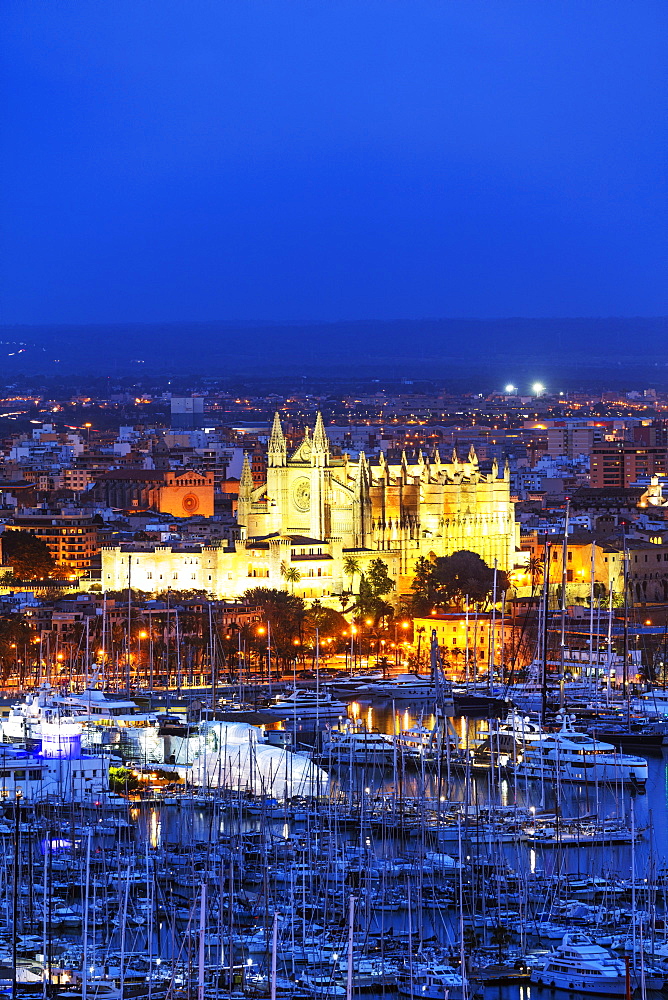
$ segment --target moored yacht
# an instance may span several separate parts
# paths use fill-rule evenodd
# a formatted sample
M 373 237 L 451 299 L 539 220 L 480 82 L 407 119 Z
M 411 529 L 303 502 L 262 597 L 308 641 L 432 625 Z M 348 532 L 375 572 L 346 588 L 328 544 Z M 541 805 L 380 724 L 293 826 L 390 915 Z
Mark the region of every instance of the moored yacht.
M 644 788 L 648 774 L 648 765 L 645 758 L 618 752 L 613 745 L 572 730 L 570 718 L 565 717 L 561 731 L 553 733 L 534 731 L 523 734 L 516 722 L 490 732 L 470 753 L 472 766 L 506 768 L 525 778 L 578 783 L 619 782 Z
M 565 991 L 579 995 L 627 996 L 626 964 L 615 957 L 607 950 L 582 933 L 569 933 L 564 936 L 562 943 L 553 949 L 540 964 L 535 964 L 532 970 L 531 979 L 535 984 L 547 986 L 551 989 Z
M 345 762 L 350 761 L 355 764 L 384 763 L 391 763 L 398 751 L 393 738 L 385 734 L 346 722 L 338 727 L 327 727 L 322 736 L 322 753 L 324 757 Z
M 532 778 L 552 778 L 575 783 L 618 782 L 644 787 L 648 776 L 648 764 L 645 758 L 617 752 L 613 745 L 596 739 L 588 735 L 572 731 L 569 727 L 569 720 L 565 720 L 563 728 L 558 733 L 546 734 L 539 739 L 524 744 L 521 757 L 516 764 L 517 773 Z
M 59 694 L 49 685 L 45 683 L 35 693 L 28 693 L 23 701 L 13 705 L 8 715 L 2 722 L 2 732 L 5 740 L 40 740 L 41 722 L 53 722 L 59 719 L 75 721 L 82 724 L 95 723 L 105 726 L 133 727 L 156 726 L 158 717 L 153 713 L 141 713 L 133 700 L 111 698 L 101 690 L 91 687 L 80 693 Z
M 406 969 L 397 977 L 397 987 L 399 995 L 411 997 L 422 997 L 428 1000 L 442 1000 L 445 996 L 449 1000 L 470 1000 L 474 997 L 481 995 L 471 990 L 470 985 L 466 983 L 460 973 L 445 965 L 421 965 L 416 963 L 412 970 Z
M 445 689 L 443 684 L 438 684 L 430 675 L 408 674 L 401 674 L 391 679 L 369 683 L 367 686 L 370 693 L 376 696 L 394 700 L 419 700 L 432 701 L 445 699 L 447 703 L 444 707 L 444 711 L 454 712 L 454 705 L 450 691 Z
M 326 692 L 304 689 L 295 689 L 288 695 L 280 695 L 262 712 L 281 718 L 288 719 L 295 716 L 299 719 L 315 719 L 319 717 L 347 716 L 347 707 L 344 703 L 333 698 L 330 693 Z

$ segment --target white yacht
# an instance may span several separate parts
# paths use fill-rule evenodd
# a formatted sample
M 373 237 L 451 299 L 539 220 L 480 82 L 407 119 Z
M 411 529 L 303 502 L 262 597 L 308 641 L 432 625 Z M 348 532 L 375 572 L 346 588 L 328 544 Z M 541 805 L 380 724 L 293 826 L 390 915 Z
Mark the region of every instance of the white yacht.
M 408 969 L 403 970 L 397 979 L 397 988 L 400 996 L 427 998 L 429 1000 L 442 1000 L 445 996 L 449 1000 L 463 1000 L 478 995 L 471 992 L 471 987 L 465 983 L 461 975 L 448 966 L 442 965 L 433 965 L 427 966 L 416 964 L 413 968 L 412 972 Z
M 575 732 L 569 728 L 570 720 L 566 719 L 560 732 L 542 735 L 539 739 L 524 743 L 515 765 L 516 773 L 531 778 L 546 778 L 576 783 L 617 782 L 642 786 L 646 783 L 648 775 L 648 765 L 645 758 L 619 753 L 612 744 L 600 741 L 588 735 Z
M 338 761 L 360 764 L 379 763 L 391 763 L 401 752 L 392 737 L 382 733 L 349 723 L 345 723 L 336 727 L 327 727 L 322 734 L 322 751 L 323 757 Z
M 537 984 L 579 995 L 588 994 L 607 996 L 626 996 L 626 964 L 583 933 L 569 933 L 564 936 L 562 943 L 552 950 L 540 964 L 536 963 L 532 968 L 531 981 Z
M 279 695 L 263 712 L 285 720 L 294 717 L 301 720 L 323 718 L 335 716 L 347 716 L 347 707 L 344 703 L 333 698 L 329 692 L 301 689 L 295 689 L 288 695 Z
M 570 718 L 566 717 L 560 731 L 552 733 L 537 730 L 522 733 L 521 723 L 514 722 L 490 732 L 469 751 L 473 766 L 510 768 L 517 776 L 533 779 L 579 783 L 618 782 L 643 787 L 648 778 L 648 765 L 645 758 L 621 753 L 611 744 L 572 730 Z
M 46 682 L 33 693 L 28 693 L 23 701 L 12 705 L 8 715 L 2 721 L 2 737 L 5 742 L 25 741 L 38 743 L 42 738 L 42 724 L 69 721 L 79 723 L 83 728 L 82 742 L 85 746 L 113 742 L 124 733 L 132 741 L 137 729 L 156 728 L 159 721 L 154 713 L 140 713 L 134 701 L 110 698 L 103 691 L 90 687 L 80 694 L 60 695 Z
M 653 691 L 642 694 L 638 697 L 631 700 L 631 709 L 651 719 L 664 719 L 668 718 L 668 699 L 665 692 L 657 692 Z
M 432 728 L 426 727 L 420 722 L 403 730 L 394 738 L 402 753 L 408 753 L 418 758 L 437 759 L 442 756 L 446 758 L 448 754 L 459 757 L 460 753 L 460 743 L 459 738 L 450 721 L 446 718 Z
M 442 686 L 439 692 L 439 686 L 430 675 L 408 674 L 402 674 L 390 679 L 367 684 L 369 692 L 377 696 L 395 700 L 434 700 L 445 693 Z M 452 701 L 449 691 L 447 698 Z

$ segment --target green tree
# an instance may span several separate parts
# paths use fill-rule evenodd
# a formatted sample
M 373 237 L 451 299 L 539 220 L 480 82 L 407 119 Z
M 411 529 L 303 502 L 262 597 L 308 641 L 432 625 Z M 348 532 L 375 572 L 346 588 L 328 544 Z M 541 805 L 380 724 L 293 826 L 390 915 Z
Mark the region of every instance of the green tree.
M 357 619 L 365 618 L 372 618 L 376 627 L 380 620 L 391 616 L 393 612 L 392 605 L 383 599 L 383 595 L 390 592 L 386 589 L 388 582 L 391 590 L 394 586 L 393 581 L 384 578 L 383 570 L 379 570 L 370 580 L 363 572 L 360 577 L 359 590 L 355 608 L 355 615 Z M 380 562 L 387 573 L 387 567 L 380 559 L 373 562 Z M 376 589 L 377 585 L 383 593 L 378 593 Z M 372 562 L 370 569 L 374 566 Z
M 416 573 L 412 586 L 414 593 L 413 604 L 414 614 L 427 614 L 436 607 L 443 608 L 455 605 L 461 606 L 467 598 L 472 604 L 480 605 L 487 602 L 493 594 L 494 584 L 494 571 L 478 554 L 465 550 L 461 550 L 446 557 L 440 557 L 431 562 L 425 559 L 417 560 Z M 496 590 L 498 598 L 510 586 L 506 572 L 499 570 L 496 574 Z
M 246 604 L 262 608 L 263 622 L 268 622 L 271 628 L 272 655 L 285 666 L 293 660 L 295 655 L 295 648 L 302 644 L 304 620 L 306 611 L 304 601 L 299 597 L 282 590 L 271 588 L 256 587 L 245 592 L 243 599 Z M 246 636 L 257 649 L 267 649 L 267 635 L 258 636 L 257 629 L 251 629 Z
M 344 631 L 348 628 L 348 624 L 342 614 L 336 610 L 322 605 L 320 601 L 314 600 L 305 613 L 303 627 L 303 636 L 306 643 L 311 644 L 315 643 L 316 629 L 321 640 L 328 638 L 336 639 L 336 647 Z
M 0 616 L 0 661 L 2 665 L 2 676 L 5 680 L 14 670 L 17 659 L 23 656 L 25 651 L 30 649 L 30 643 L 34 635 L 21 614 L 11 613 Z
M 39 538 L 25 531 L 17 530 L 5 530 L 2 536 L 2 547 L 3 563 L 13 568 L 15 578 L 22 580 L 44 579 L 52 576 L 55 566 L 54 560 L 45 543 Z
M 367 575 L 367 579 L 374 597 L 381 598 L 385 596 L 395 589 L 395 583 L 390 579 L 387 564 L 382 558 L 376 558 L 370 563 Z
M 109 767 L 109 787 L 111 791 L 121 794 L 127 794 L 136 791 L 141 787 L 141 783 L 137 776 L 129 768 L 123 767 Z
M 529 561 L 528 570 L 531 581 L 531 594 L 532 596 L 537 592 L 539 584 L 543 577 L 543 569 L 544 571 L 543 561 L 539 557 L 531 555 Z
M 494 571 L 478 554 L 465 550 L 461 550 L 447 557 L 437 558 L 434 565 L 434 576 L 436 588 L 437 606 L 443 607 L 455 604 L 461 605 L 467 597 L 472 604 L 484 604 L 492 596 L 494 585 Z M 505 571 L 496 571 L 496 589 L 498 598 L 510 586 Z
M 436 600 L 436 589 L 433 563 L 425 557 L 419 557 L 415 565 L 415 574 L 411 586 L 413 593 L 411 601 L 411 611 L 414 615 L 422 617 L 429 614 L 433 608 Z

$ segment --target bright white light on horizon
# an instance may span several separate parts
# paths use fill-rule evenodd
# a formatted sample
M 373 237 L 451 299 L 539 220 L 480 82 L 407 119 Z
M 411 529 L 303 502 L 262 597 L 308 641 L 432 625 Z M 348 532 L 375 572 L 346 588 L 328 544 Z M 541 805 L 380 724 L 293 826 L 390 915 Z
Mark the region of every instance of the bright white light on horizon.
M 511 384 L 509 384 L 505 386 L 505 390 L 506 394 L 510 394 L 516 391 L 516 387 Z
M 545 386 L 540 382 L 534 382 L 531 388 L 534 395 L 540 395 L 545 392 Z

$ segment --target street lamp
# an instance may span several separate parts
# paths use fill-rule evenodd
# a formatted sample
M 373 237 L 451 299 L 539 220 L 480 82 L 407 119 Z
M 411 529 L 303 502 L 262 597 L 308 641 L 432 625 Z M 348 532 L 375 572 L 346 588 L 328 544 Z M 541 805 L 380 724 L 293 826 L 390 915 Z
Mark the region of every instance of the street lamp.
M 148 634 L 145 630 L 141 630 L 138 634 L 137 649 L 137 666 L 135 674 L 135 682 L 136 684 L 141 674 L 141 640 L 147 638 Z
M 267 623 L 267 627 L 259 626 L 257 631 L 259 636 L 267 635 L 267 676 L 269 693 L 271 696 L 271 624 L 269 620 Z

